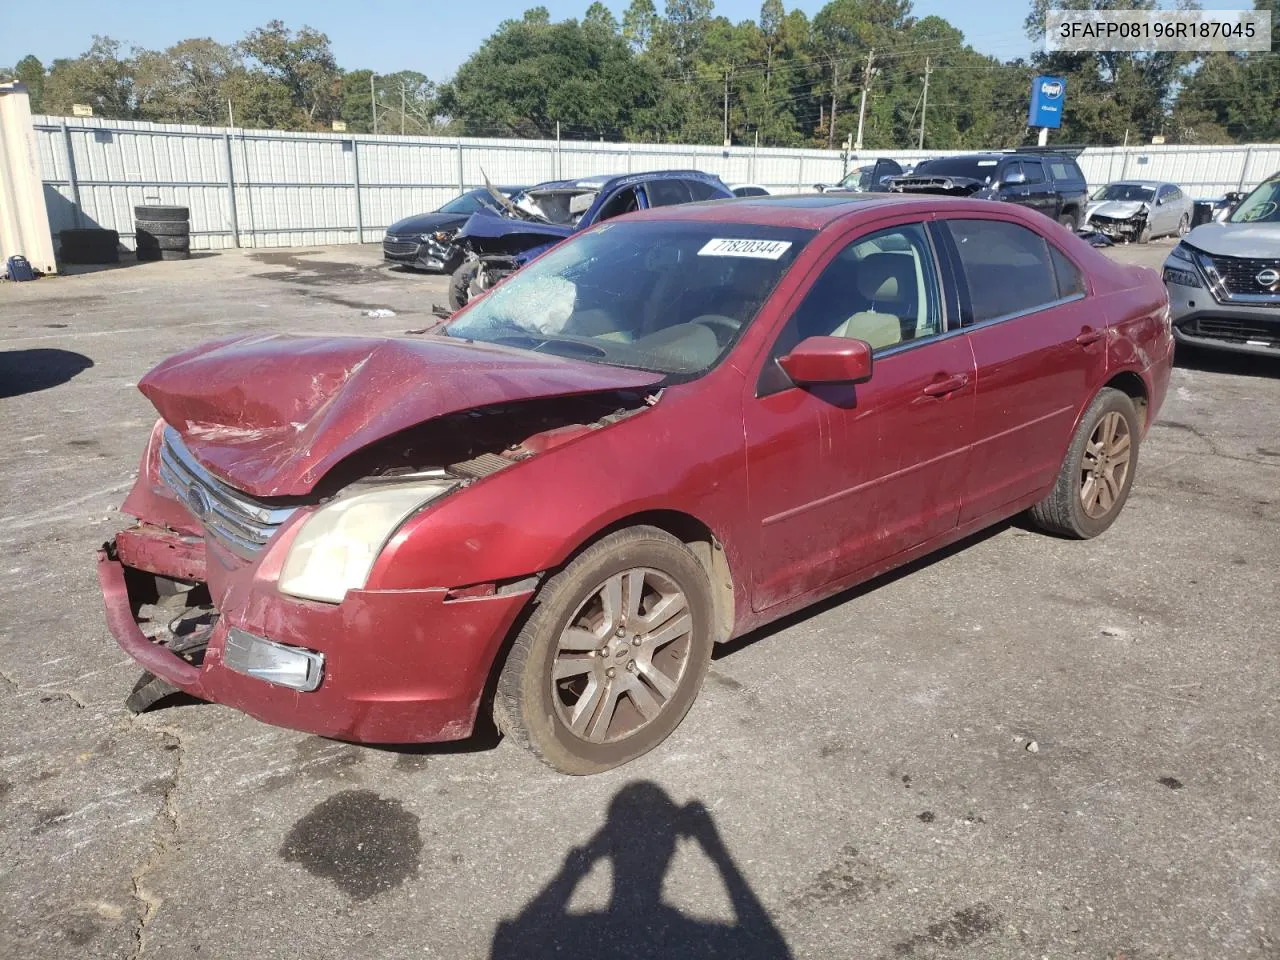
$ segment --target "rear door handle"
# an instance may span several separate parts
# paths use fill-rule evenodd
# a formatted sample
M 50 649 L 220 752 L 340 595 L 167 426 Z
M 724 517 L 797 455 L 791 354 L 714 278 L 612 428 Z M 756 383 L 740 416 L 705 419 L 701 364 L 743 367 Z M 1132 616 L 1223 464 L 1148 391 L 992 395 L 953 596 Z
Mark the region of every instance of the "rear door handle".
M 1083 346 L 1087 346 L 1097 342 L 1105 336 L 1105 330 L 1101 329 L 1096 330 L 1085 328 L 1075 339 L 1076 343 Z
M 932 397 L 940 397 L 958 391 L 967 385 L 969 378 L 965 375 L 956 374 L 938 381 L 933 382 L 925 386 L 922 391 L 924 395 Z

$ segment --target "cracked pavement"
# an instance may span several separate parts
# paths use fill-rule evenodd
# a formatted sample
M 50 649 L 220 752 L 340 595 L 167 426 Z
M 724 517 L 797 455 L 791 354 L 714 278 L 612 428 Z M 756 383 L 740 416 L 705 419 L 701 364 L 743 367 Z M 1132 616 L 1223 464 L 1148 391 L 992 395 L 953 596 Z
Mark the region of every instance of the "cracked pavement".
M 1280 951 L 1280 753 L 1280 650 L 1273 641 L 1280 553 L 1280 363 L 1202 356 L 1180 361 L 1162 415 L 1142 447 L 1135 490 L 1111 532 L 1088 544 L 1052 540 L 1009 524 L 737 643 L 717 657 L 699 702 L 668 745 L 631 766 L 589 780 L 560 777 L 508 744 L 477 743 L 403 750 L 362 748 L 265 726 L 225 708 L 188 703 L 131 718 L 122 705 L 139 672 L 105 631 L 92 551 L 125 521 L 115 510 L 129 485 L 154 414 L 133 385 L 159 359 L 204 338 L 257 330 L 399 333 L 428 325 L 444 280 L 382 269 L 376 247 L 237 252 L 0 287 L 0 407 L 7 430 L 0 460 L 0 958 L 378 957 L 648 956 L 705 957 L 1170 958 L 1275 957 Z M 1169 243 L 1114 248 L 1117 258 L 1158 266 Z

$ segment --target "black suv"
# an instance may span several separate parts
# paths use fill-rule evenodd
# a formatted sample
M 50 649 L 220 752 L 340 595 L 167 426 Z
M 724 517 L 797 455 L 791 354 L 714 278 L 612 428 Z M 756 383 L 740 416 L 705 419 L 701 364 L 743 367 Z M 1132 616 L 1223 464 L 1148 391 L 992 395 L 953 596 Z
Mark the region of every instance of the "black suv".
M 1081 225 L 1088 196 L 1087 182 L 1075 160 L 1068 156 L 1050 153 L 1011 152 L 1007 153 L 984 153 L 932 159 L 920 163 L 910 176 L 894 178 L 890 188 L 893 192 L 929 193 L 990 199 L 1015 203 L 1033 208 L 1073 230 Z

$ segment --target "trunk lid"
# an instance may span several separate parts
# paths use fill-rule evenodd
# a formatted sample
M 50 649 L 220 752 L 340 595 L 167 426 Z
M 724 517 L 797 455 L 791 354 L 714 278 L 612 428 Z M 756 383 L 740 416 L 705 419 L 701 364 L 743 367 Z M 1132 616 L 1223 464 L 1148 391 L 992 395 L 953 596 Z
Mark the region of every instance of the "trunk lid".
M 204 345 L 165 360 L 139 381 L 139 388 L 167 423 L 178 431 L 194 459 L 238 489 L 257 497 L 299 496 L 308 493 L 325 474 L 346 457 L 375 442 L 436 417 L 495 404 L 648 387 L 661 382 L 662 374 L 591 363 L 518 349 L 431 336 L 420 340 L 271 334 L 234 338 Z

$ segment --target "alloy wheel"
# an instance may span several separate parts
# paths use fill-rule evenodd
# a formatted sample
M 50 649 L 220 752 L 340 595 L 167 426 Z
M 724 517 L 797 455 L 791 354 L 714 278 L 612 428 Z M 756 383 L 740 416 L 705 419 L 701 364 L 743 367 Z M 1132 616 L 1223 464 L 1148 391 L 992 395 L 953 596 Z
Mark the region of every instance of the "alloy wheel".
M 1119 500 L 1128 478 L 1132 460 L 1132 439 L 1128 422 L 1122 414 L 1113 410 L 1105 414 L 1099 421 L 1086 445 L 1081 466 L 1080 499 L 1086 515 L 1094 519 L 1104 518 Z
M 552 700 L 559 719 L 577 738 L 594 743 L 609 743 L 628 737 L 658 718 L 675 696 L 688 667 L 694 621 L 684 592 L 668 575 L 650 568 L 633 568 L 614 575 L 593 589 L 579 606 L 558 638 L 551 671 Z

